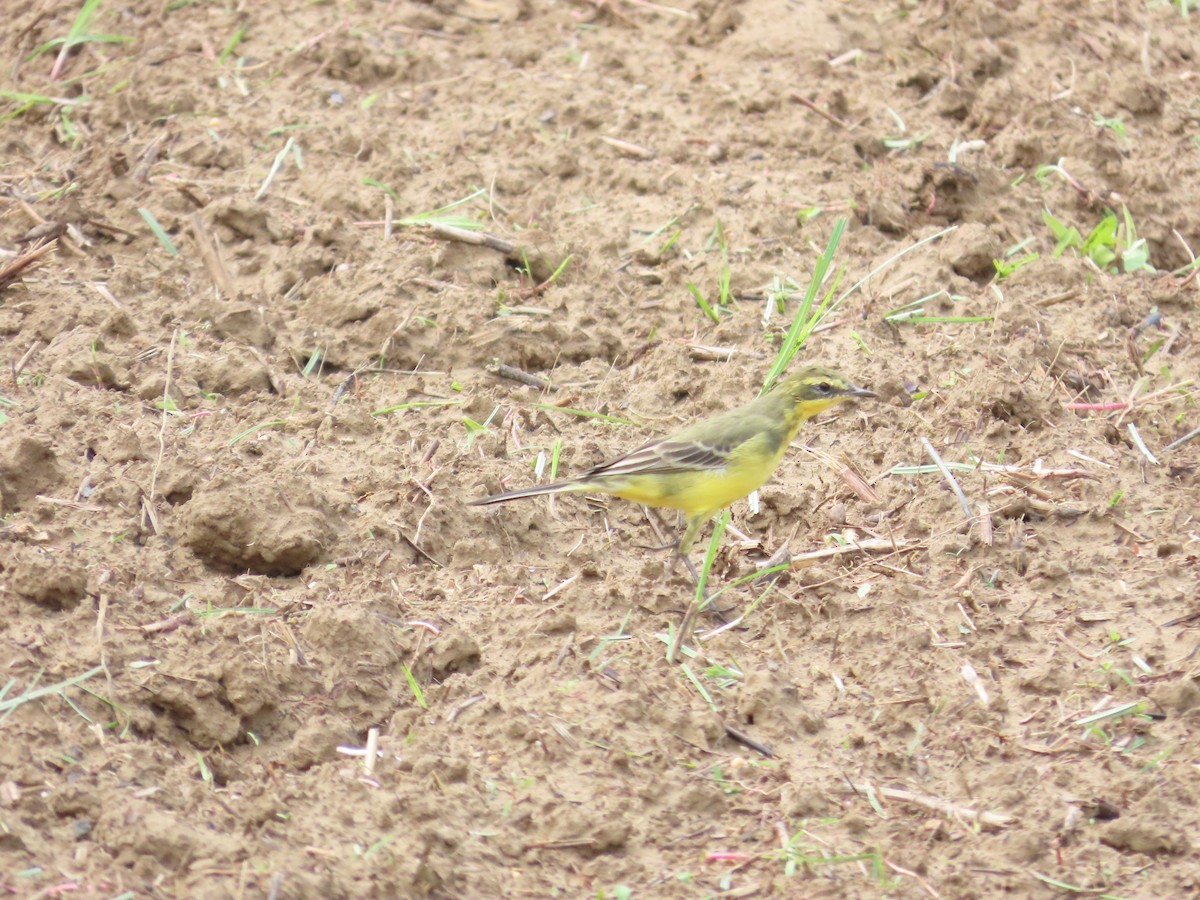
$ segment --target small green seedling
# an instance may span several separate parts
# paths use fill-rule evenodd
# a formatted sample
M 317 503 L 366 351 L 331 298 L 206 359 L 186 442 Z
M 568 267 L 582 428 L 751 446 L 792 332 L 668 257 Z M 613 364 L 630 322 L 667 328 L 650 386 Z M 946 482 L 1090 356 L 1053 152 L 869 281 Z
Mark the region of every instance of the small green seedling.
M 26 57 L 27 62 L 56 47 L 60 48 L 50 74 L 51 80 L 58 80 L 62 75 L 71 52 L 77 47 L 87 43 L 126 43 L 134 40 L 133 36 L 114 34 L 94 33 L 90 31 L 91 22 L 99 9 L 101 0 L 86 0 L 66 36 L 52 39 L 39 46 Z
M 943 289 L 922 297 L 889 311 L 884 314 L 885 321 L 897 324 L 921 324 L 977 323 L 993 321 L 993 316 L 945 315 L 927 315 L 924 308 L 926 303 L 943 296 L 955 302 L 966 300 L 964 296 L 951 294 Z
M 1130 273 L 1137 271 L 1156 272 L 1149 260 L 1149 249 L 1146 240 L 1138 237 L 1135 225 L 1127 207 L 1123 206 L 1121 219 L 1110 209 L 1084 238 L 1078 229 L 1061 221 L 1047 209 L 1043 211 L 1043 219 L 1057 242 L 1053 254 L 1058 258 L 1068 249 L 1073 249 L 1090 259 L 1101 270 L 1115 274 L 1119 272 Z
M 1127 136 L 1124 121 L 1121 116 L 1107 117 L 1097 113 L 1093 115 L 1093 123 L 1098 127 L 1111 131 L 1121 144 L 1128 144 Z
M 1021 254 L 1035 239 L 1032 235 L 1006 250 L 1003 259 L 992 260 L 997 272 L 997 280 L 1002 280 L 1010 276 L 1021 268 L 1037 260 L 1040 256 L 1035 252 Z
M 415 225 L 442 225 L 467 230 L 481 230 L 484 224 L 476 217 L 449 213 L 488 195 L 488 191 L 481 187 L 470 194 L 434 210 L 414 214 L 397 220 L 397 224 L 410 226 Z M 394 190 L 373 179 L 364 179 L 364 183 L 371 184 L 391 194 L 395 200 L 399 196 Z

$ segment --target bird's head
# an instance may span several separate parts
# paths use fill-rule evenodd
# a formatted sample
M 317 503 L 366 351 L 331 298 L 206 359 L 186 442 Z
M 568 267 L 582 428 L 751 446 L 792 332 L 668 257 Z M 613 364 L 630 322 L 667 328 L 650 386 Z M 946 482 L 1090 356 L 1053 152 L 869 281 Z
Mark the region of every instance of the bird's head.
M 874 392 L 858 386 L 839 372 L 824 367 L 808 366 L 799 369 L 778 383 L 771 393 L 779 395 L 786 399 L 791 418 L 798 424 L 808 418 L 844 400 L 859 397 L 876 397 Z

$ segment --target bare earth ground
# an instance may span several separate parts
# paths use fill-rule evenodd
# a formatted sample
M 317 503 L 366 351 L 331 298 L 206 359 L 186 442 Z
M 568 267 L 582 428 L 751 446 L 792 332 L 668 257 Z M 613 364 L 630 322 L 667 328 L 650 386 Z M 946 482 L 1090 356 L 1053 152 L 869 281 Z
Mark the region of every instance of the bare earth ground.
M 23 896 L 234 897 L 965 897 L 1094 895 L 1161 899 L 1200 893 L 1197 441 L 1166 447 L 1197 426 L 1196 282 L 1173 274 L 1200 245 L 1200 18 L 1165 2 L 626 2 L 222 3 L 105 3 L 83 34 L 130 37 L 29 55 L 70 31 L 77 5 L 38 1 L 7 12 L 0 243 L 9 252 L 56 234 L 59 245 L 0 294 L 0 593 L 1 597 L 0 890 Z M 802 355 L 841 368 L 882 395 L 805 429 L 802 440 L 869 479 L 879 498 L 861 500 L 827 463 L 794 449 L 751 513 L 741 502 L 716 563 L 713 583 L 728 586 L 786 545 L 794 554 L 875 538 L 884 549 L 797 564 L 737 626 L 706 638 L 684 666 L 667 664 L 664 640 L 691 598 L 637 507 L 568 497 L 475 510 L 463 500 L 534 480 L 533 461 L 560 441 L 566 473 L 755 394 L 798 299 L 763 323 L 772 278 L 805 284 L 840 214 L 851 219 L 835 260 L 845 288 L 924 236 L 959 227 L 894 262 L 848 298 Z M 1104 273 L 1074 250 L 1055 260 L 1043 208 L 1086 233 L 1124 202 L 1158 272 Z M 525 248 L 512 254 L 441 239 L 402 220 L 481 190 L 459 213 Z M 923 437 L 950 463 L 990 463 L 956 473 L 973 522 L 941 474 L 892 469 L 931 463 Z M 712 325 L 686 289 L 690 280 L 713 302 L 726 259 L 735 298 Z M 888 311 L 935 292 L 924 314 L 979 322 L 885 322 Z M 994 284 L 994 260 L 1024 240 L 1039 258 Z M 746 611 L 766 587 L 745 583 L 721 594 L 729 618 Z M 554 383 L 543 390 L 494 374 L 495 359 Z M 379 729 L 374 774 L 337 747 L 361 747 Z M 773 750 L 773 759 L 727 736 L 729 725 Z M 735 350 L 728 361 L 697 358 L 695 344 Z M 169 253 L 140 210 L 163 226 L 179 255 Z M 626 425 L 546 407 L 603 412 Z

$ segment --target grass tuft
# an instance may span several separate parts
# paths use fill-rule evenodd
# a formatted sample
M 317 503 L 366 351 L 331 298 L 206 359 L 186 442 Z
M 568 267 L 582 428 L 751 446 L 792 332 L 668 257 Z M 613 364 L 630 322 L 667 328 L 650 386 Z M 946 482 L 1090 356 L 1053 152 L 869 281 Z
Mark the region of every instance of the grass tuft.
M 488 195 L 488 191 L 482 187 L 468 195 L 436 209 L 411 215 L 397 220 L 397 224 L 409 226 L 418 225 L 440 225 L 467 230 L 482 230 L 485 224 L 474 216 L 450 215 L 452 211 L 460 208 Z M 370 184 L 388 192 L 396 201 L 400 196 L 392 189 L 373 179 L 364 179 L 364 183 Z
M 39 688 L 37 684 L 41 677 L 41 671 L 36 675 L 28 688 L 17 696 L 5 700 L 8 693 L 15 685 L 15 679 L 10 679 L 0 690 L 0 722 L 4 721 L 13 712 L 22 705 L 46 696 L 58 695 L 67 701 L 65 692 L 68 688 L 81 686 L 84 682 L 105 671 L 103 666 L 96 666 L 80 674 L 53 684 Z
M 51 39 L 38 47 L 26 57 L 26 61 L 32 60 L 56 47 L 60 48 L 50 74 L 51 80 L 58 80 L 65 70 L 67 59 L 75 48 L 87 43 L 125 43 L 135 41 L 132 36 L 116 34 L 96 33 L 91 31 L 92 20 L 99 10 L 101 0 L 86 0 L 72 24 L 66 36 Z
M 845 217 L 838 217 L 825 250 L 818 260 L 801 304 L 794 317 L 774 362 L 763 384 L 762 393 L 768 391 L 787 368 L 798 351 L 816 328 L 845 298 L 846 294 L 830 302 L 840 280 L 840 273 L 818 305 L 816 301 L 817 292 L 824 284 L 848 221 Z

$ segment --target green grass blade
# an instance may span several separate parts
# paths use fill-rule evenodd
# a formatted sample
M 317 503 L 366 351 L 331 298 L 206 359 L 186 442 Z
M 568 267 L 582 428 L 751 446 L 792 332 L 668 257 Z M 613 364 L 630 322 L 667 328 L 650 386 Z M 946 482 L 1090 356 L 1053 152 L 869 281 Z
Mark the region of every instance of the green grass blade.
M 14 710 L 25 703 L 48 695 L 60 693 L 67 688 L 79 685 L 83 682 L 103 672 L 105 666 L 97 666 L 80 674 L 51 685 L 29 690 L 15 697 L 0 702 L 0 714 L 6 717 Z
M 411 689 L 418 704 L 423 709 L 428 709 L 429 707 L 422 689 L 412 672 L 406 664 L 402 664 L 402 671 Z
M 695 284 L 689 281 L 686 286 L 699 307 L 710 320 L 715 323 L 719 322 L 718 315 Z
M 612 424 L 627 425 L 637 425 L 638 423 L 628 419 L 592 411 L 575 408 L 542 403 L 534 404 L 534 408 L 555 412 L 564 412 L 578 417 L 595 419 Z
M 801 305 L 793 319 L 782 345 L 763 385 L 763 392 L 769 390 L 784 371 L 805 341 L 822 319 L 836 308 L 844 298 L 844 294 L 831 304 L 832 288 L 814 312 L 813 307 L 817 294 L 824 282 L 848 222 L 848 218 L 840 217 L 835 221 L 834 227 L 824 252 L 817 262 Z
M 457 405 L 461 405 L 464 401 L 460 399 L 449 399 L 445 400 L 425 400 L 411 401 L 383 408 L 372 412 L 371 415 L 377 417 L 404 410 L 419 408 L 442 407 Z
M 143 207 L 139 207 L 138 212 L 163 247 L 171 256 L 178 257 L 179 251 L 168 234 L 158 221 L 152 212 L 148 209 Z
M 232 447 L 247 437 L 262 429 L 286 425 L 288 420 L 275 420 L 271 421 L 259 423 L 237 434 L 229 440 L 228 445 Z
M 681 663 L 680 667 L 683 671 L 685 675 L 695 688 L 700 695 L 714 712 L 719 712 L 718 708 L 711 695 L 692 670 L 687 664 Z
M 713 598 L 706 597 L 705 591 L 711 569 L 720 545 L 720 541 L 730 516 L 730 512 L 727 508 L 715 523 L 696 587 L 695 598 L 700 610 L 705 609 Z
M 455 216 L 447 215 L 450 211 L 487 195 L 486 189 L 480 188 L 467 196 L 431 211 L 411 215 L 397 220 L 397 224 L 404 225 L 413 225 L 438 223 L 466 230 L 479 230 L 483 229 L 483 223 L 476 219 L 460 215 Z

